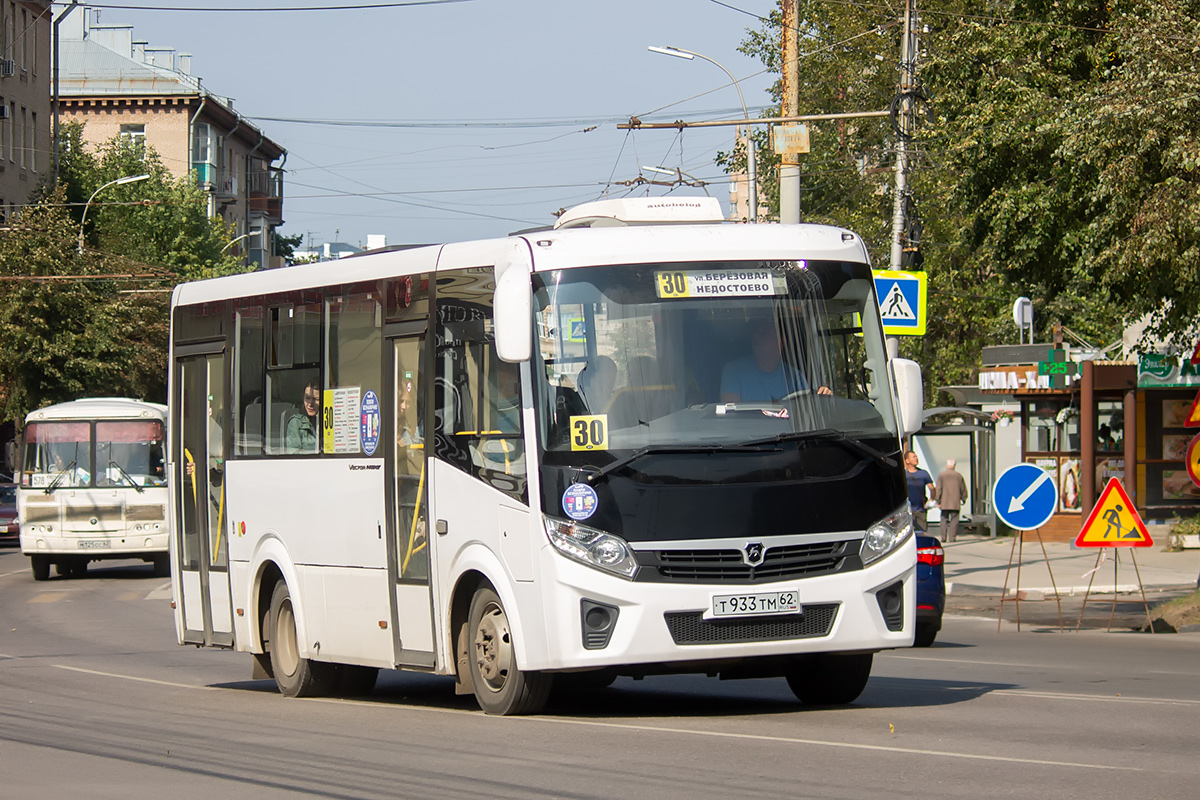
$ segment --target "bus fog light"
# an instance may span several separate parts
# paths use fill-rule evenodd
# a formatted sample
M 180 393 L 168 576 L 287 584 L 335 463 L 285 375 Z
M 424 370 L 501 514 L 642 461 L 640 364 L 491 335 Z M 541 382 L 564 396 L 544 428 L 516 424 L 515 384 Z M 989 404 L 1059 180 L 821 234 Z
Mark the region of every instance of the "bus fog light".
M 153 540 L 149 538 L 146 538 L 144 542 L 144 546 L 148 548 L 152 547 L 153 543 Z
M 545 517 L 544 522 L 549 540 L 559 552 L 585 565 L 631 579 L 636 574 L 638 565 L 626 542 L 617 536 L 573 522 Z
M 860 553 L 864 566 L 894 551 L 911 537 L 913 532 L 911 512 L 907 503 L 888 516 L 878 521 L 869 527 L 864 538 Z

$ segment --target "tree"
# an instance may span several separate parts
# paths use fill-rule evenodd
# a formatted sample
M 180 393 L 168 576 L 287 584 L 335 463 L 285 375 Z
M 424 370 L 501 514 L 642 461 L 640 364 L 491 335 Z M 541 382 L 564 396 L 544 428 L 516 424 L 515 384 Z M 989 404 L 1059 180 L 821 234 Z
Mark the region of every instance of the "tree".
M 207 202 L 192 176 L 172 179 L 153 150 L 113 139 L 92 153 L 83 146 L 82 126 L 70 122 L 63 126 L 59 187 L 43 184 L 0 241 L 0 373 L 7 380 L 7 391 L 0 404 L 7 419 L 22 420 L 29 411 L 45 405 L 86 396 L 123 395 L 165 402 L 168 343 L 168 308 L 170 289 L 178 282 L 234 273 L 246 269 L 234 258 L 221 253 L 230 236 L 222 221 L 207 217 Z M 150 174 L 149 180 L 109 187 L 94 198 L 87 213 L 83 251 L 77 245 L 85 203 L 96 189 L 120 176 Z
M 1021 1 L 980 6 L 955 0 L 934 0 L 920 5 L 922 95 L 908 199 L 922 213 L 924 266 L 931 287 L 927 336 L 902 342 L 902 353 L 922 361 L 929 385 L 971 382 L 981 346 L 1011 338 L 1010 305 L 1019 294 L 1033 297 L 1042 341 L 1056 321 L 1100 345 L 1117 340 L 1124 326 L 1147 314 L 1153 320 L 1147 334 L 1183 341 L 1194 328 L 1200 298 L 1200 201 L 1197 182 L 1200 153 L 1200 83 L 1193 50 L 1200 37 L 1200 2 L 1133 0 L 1112 5 L 1087 0 Z M 899 18 L 883 7 L 801 2 L 802 106 L 809 113 L 886 108 L 898 87 Z M 889 153 L 896 134 L 890 127 L 856 124 L 810 126 L 813 151 L 804 161 L 802 210 L 805 220 L 836 222 L 861 232 L 876 263 L 889 261 L 892 196 Z M 779 62 L 779 14 L 759 31 L 750 32 L 742 47 L 776 70 Z M 740 166 L 736 156 L 722 156 L 727 167 Z

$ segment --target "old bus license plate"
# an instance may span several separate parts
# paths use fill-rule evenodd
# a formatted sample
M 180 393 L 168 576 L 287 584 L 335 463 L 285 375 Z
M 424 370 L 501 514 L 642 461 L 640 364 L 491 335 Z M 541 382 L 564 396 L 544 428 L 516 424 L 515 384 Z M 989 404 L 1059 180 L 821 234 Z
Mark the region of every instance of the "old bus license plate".
M 802 612 L 797 591 L 781 591 L 768 593 L 717 595 L 712 597 L 712 618 L 728 617 L 797 614 Z
M 110 541 L 106 540 L 83 540 L 78 542 L 78 549 L 108 549 L 111 545 Z

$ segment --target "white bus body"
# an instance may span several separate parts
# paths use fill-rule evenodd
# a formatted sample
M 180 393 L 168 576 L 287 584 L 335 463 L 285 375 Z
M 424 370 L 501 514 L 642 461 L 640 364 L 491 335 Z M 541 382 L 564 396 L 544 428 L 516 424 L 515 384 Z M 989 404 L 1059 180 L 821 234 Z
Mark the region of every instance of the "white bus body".
M 141 558 L 154 564 L 156 575 L 169 575 L 168 552 L 170 533 L 165 455 L 166 406 L 125 398 L 89 398 L 44 407 L 26 415 L 17 464 L 18 506 L 21 550 L 30 557 L 34 579 L 47 580 L 52 565 L 64 576 L 82 576 L 91 560 Z
M 504 239 L 401 250 L 181 285 L 172 296 L 171 437 L 173 585 L 179 643 L 229 647 L 254 654 L 257 674 L 271 674 L 286 695 L 369 690 L 379 668 L 408 668 L 450 675 L 490 713 L 530 713 L 542 706 L 556 673 L 604 684 L 617 675 L 716 671 L 727 677 L 783 676 L 806 703 L 850 702 L 863 690 L 874 651 L 913 644 L 915 554 L 899 448 L 920 412 L 920 376 L 914 363 L 887 360 L 865 247 L 850 231 L 811 225 L 648 225 L 537 232 Z M 774 324 L 788 382 L 786 397 L 732 397 L 719 362 L 768 322 Z

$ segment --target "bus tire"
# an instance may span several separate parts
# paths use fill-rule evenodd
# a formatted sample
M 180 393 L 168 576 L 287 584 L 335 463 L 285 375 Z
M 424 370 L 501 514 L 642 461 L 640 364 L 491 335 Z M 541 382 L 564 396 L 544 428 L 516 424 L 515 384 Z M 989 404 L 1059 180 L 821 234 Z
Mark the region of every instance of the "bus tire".
M 332 689 L 336 673 L 334 664 L 315 661 L 300 656 L 294 609 L 287 585 L 284 581 L 278 581 L 272 595 L 269 616 L 271 628 L 270 657 L 274 679 L 280 692 L 288 697 L 303 697 L 328 695 Z
M 35 581 L 44 581 L 49 580 L 51 563 L 48 556 L 40 555 L 33 555 L 31 558 L 31 566 L 33 577 Z
M 796 660 L 786 671 L 786 679 L 789 686 L 798 699 L 806 705 L 844 705 L 854 702 L 864 690 L 870 675 L 873 658 L 872 653 L 853 653 L 849 654 L 821 654 Z
M 484 585 L 477 589 L 470 604 L 468 632 L 470 638 L 469 665 L 475 696 L 482 710 L 489 715 L 519 715 L 536 713 L 542 709 L 548 699 L 554 676 L 547 673 L 520 670 L 516 660 L 514 637 L 501 600 L 490 586 Z
M 153 576 L 159 578 L 170 577 L 170 562 L 168 553 L 160 553 L 154 555 L 152 559 L 153 571 Z
M 66 563 L 66 576 L 73 579 L 86 577 L 89 561 L 85 558 L 78 558 Z

